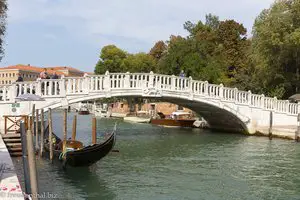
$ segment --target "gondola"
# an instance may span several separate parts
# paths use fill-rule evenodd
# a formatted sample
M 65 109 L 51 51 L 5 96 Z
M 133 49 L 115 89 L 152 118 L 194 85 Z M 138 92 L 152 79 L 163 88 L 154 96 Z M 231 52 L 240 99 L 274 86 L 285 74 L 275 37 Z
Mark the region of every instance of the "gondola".
M 115 144 L 116 140 L 116 124 L 113 130 L 110 134 L 108 138 L 102 143 L 87 146 L 83 147 L 83 145 L 80 141 L 72 140 L 66 140 L 66 146 L 65 151 L 62 150 L 63 142 L 60 138 L 53 133 L 52 135 L 53 139 L 52 141 L 53 145 L 53 154 L 54 158 L 59 160 L 62 162 L 64 169 L 68 165 L 73 167 L 84 166 L 89 166 L 95 163 L 107 155 L 113 148 Z M 48 139 L 47 139 L 44 146 L 46 152 L 49 152 L 49 143 Z M 46 138 L 48 138 L 49 134 L 49 131 L 47 127 L 45 134 Z

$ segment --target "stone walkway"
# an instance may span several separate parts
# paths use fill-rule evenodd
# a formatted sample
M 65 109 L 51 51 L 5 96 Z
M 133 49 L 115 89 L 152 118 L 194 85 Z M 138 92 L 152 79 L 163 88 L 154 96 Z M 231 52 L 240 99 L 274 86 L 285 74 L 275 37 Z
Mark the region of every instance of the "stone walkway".
M 22 190 L 16 173 L 9 153 L 2 139 L 1 134 L 0 135 L 0 199 L 3 200 L 24 200 L 24 198 Z

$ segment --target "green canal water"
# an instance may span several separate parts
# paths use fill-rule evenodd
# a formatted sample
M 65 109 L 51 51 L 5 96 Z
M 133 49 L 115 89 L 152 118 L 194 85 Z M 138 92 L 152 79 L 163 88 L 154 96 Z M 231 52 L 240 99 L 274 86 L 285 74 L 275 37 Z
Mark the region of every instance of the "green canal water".
M 270 141 L 266 138 L 260 137 L 247 137 L 242 135 L 217 133 L 196 129 L 166 128 L 144 124 L 125 123 L 121 120 L 107 119 L 98 119 L 98 131 L 99 137 L 105 132 L 111 130 L 115 122 L 118 122 L 118 131 L 116 147 L 120 152 L 110 154 L 90 168 L 68 168 L 66 172 L 54 164 L 50 164 L 48 160 L 38 159 L 37 163 L 38 169 L 39 191 L 46 196 L 52 195 L 58 199 L 84 199 L 107 200 L 203 200 L 240 199 L 244 200 L 271 199 L 300 199 L 300 145 L 292 141 L 276 139 Z M 78 116 L 78 123 L 77 134 L 78 138 L 88 144 L 91 140 L 91 116 Z M 59 136 L 62 131 L 62 113 L 54 113 L 54 129 Z M 22 182 L 22 176 L 21 159 L 13 159 Z M 72 118 L 73 113 L 68 115 L 69 135 L 71 134 Z

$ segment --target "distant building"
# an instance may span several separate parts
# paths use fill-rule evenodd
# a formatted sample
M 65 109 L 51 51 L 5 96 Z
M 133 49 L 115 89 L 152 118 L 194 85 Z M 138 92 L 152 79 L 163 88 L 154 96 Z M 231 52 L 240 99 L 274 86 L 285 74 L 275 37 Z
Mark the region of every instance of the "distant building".
M 67 66 L 63 67 L 50 67 L 46 69 L 52 70 L 63 73 L 66 76 L 75 77 L 79 77 L 83 76 L 85 72 L 84 72 L 72 67 L 68 67 Z
M 19 72 L 22 77 L 23 77 L 23 81 L 34 81 L 38 78 L 40 73 L 44 70 L 44 69 L 45 68 L 28 65 L 13 65 L 15 66 L 11 66 L 0 68 L 0 85 L 11 84 L 15 82 L 16 82 Z M 84 72 L 81 71 L 71 67 L 48 67 L 50 68 L 46 68 L 47 72 L 50 77 L 56 72 L 59 77 L 63 75 L 64 76 L 79 77 L 84 75 Z
M 22 77 L 23 77 L 23 81 L 32 81 L 36 80 L 39 76 L 40 72 L 44 71 L 43 70 L 43 68 L 27 65 L 14 65 L 16 66 L 11 66 L 0 68 L 0 85 L 10 84 L 15 82 L 17 81 L 19 72 Z M 50 76 L 55 72 L 50 70 L 48 72 Z M 57 75 L 62 75 L 62 73 L 61 73 Z

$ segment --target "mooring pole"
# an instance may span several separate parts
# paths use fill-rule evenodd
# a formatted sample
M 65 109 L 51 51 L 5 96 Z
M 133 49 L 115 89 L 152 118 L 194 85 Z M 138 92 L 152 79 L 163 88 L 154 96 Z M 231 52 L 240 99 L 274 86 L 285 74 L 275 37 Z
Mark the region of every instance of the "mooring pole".
M 34 122 L 35 108 L 35 104 L 33 104 L 32 110 L 32 114 L 30 122 L 30 129 L 33 134 L 34 132 Z
M 72 134 L 72 140 L 75 140 L 76 139 L 76 135 L 77 123 L 77 115 L 75 115 L 73 119 L 73 123 Z
M 38 137 L 39 133 L 39 125 L 38 127 L 39 123 L 39 109 L 36 109 L 36 117 L 34 118 L 36 118 L 35 122 L 36 120 L 35 125 L 35 132 L 36 130 L 35 139 L 35 150 L 38 151 L 39 145 Z
M 272 140 L 272 133 L 273 119 L 273 113 L 274 112 L 270 111 L 269 124 L 269 139 Z
M 97 124 L 96 123 L 96 119 L 94 116 L 92 119 L 92 144 L 96 144 L 97 143 L 96 134 Z
M 22 152 L 23 170 L 24 174 L 25 192 L 26 194 L 30 194 L 31 193 L 30 184 L 30 179 L 28 165 L 27 141 L 26 140 L 26 130 L 24 122 L 23 121 L 20 125 L 21 138 Z
M 40 155 L 41 157 L 43 153 L 44 143 L 44 111 L 45 110 L 41 109 L 41 116 L 40 114 L 41 118 L 40 116 L 41 120 L 41 126 L 40 141 Z
M 300 141 L 300 112 L 297 117 L 297 130 L 295 134 L 295 141 L 298 142 Z
M 64 117 L 63 122 L 64 120 L 63 131 L 63 152 L 65 152 L 66 143 L 67 139 L 67 109 L 64 109 Z
M 49 134 L 49 155 L 51 163 L 53 159 L 53 149 L 52 134 L 53 130 L 52 129 L 52 115 L 51 108 L 49 108 L 48 113 L 48 118 Z
M 37 176 L 36 165 L 34 149 L 33 142 L 33 138 L 31 130 L 28 130 L 26 135 L 27 145 L 28 158 L 29 166 L 29 170 L 31 189 L 32 199 L 35 200 L 37 200 L 38 192 Z

